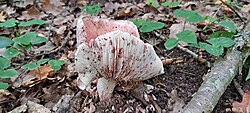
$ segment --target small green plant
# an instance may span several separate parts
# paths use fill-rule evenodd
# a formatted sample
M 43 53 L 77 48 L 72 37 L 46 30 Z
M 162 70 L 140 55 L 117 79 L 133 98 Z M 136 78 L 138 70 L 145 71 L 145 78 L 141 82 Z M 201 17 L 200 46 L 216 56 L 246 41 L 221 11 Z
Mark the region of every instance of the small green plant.
M 243 67 L 247 69 L 248 69 L 248 74 L 246 78 L 245 79 L 246 81 L 250 79 L 250 58 L 248 57 L 244 62 L 244 63 Z
M 159 7 L 159 4 L 156 2 L 152 0 L 146 0 L 146 3 L 156 8 Z
M 194 11 L 184 10 L 175 10 L 174 12 L 174 16 L 184 18 L 189 22 L 200 22 L 204 21 L 203 17 L 198 13 Z
M 100 5 L 96 4 L 97 5 L 89 6 L 85 6 L 82 8 L 82 12 L 84 10 L 89 14 L 95 14 L 101 12 L 101 8 Z
M 137 19 L 132 21 L 137 27 L 138 29 L 139 27 L 140 32 L 150 32 L 154 30 L 161 29 L 165 26 L 165 24 L 161 22 L 154 22 L 147 20 L 143 20 Z
M 219 56 L 219 55 L 223 54 L 225 48 L 228 48 L 234 45 L 234 41 L 231 39 L 234 34 L 236 34 L 237 30 L 237 28 L 233 21 L 229 20 L 225 20 L 218 23 L 217 23 L 217 27 L 218 26 L 224 27 L 226 31 L 217 31 L 213 33 L 209 36 L 209 39 L 204 42 L 197 42 L 197 38 L 194 33 L 194 32 L 189 30 L 185 30 L 181 32 L 176 34 L 176 37 L 177 35 L 178 39 L 171 38 L 167 40 L 164 44 L 165 48 L 169 50 L 170 50 L 177 46 L 180 41 L 186 42 L 188 45 L 193 47 L 200 48 L 205 50 L 209 53 L 215 56 Z M 175 16 L 179 17 L 184 18 L 189 22 L 201 22 L 205 20 L 209 20 L 211 22 L 217 22 L 217 21 L 217 19 L 209 16 L 204 17 L 204 18 L 199 14 L 196 12 L 184 10 L 176 10 L 174 13 Z
M 22 53 L 26 55 L 30 55 L 29 51 L 30 51 L 31 46 L 32 46 L 46 42 L 48 39 L 45 37 L 40 36 L 35 32 L 26 32 L 25 34 L 18 36 L 14 38 L 4 37 L 6 36 L 0 36 L 0 49 L 3 48 L 7 49 L 1 54 L 0 58 L 0 78 L 10 78 L 16 75 L 17 73 L 15 69 L 11 69 L 11 62 L 10 58 L 14 58 L 18 56 Z M 48 62 L 52 69 L 56 71 L 61 69 L 61 67 L 64 63 L 64 61 L 60 60 L 41 59 L 35 62 L 31 62 L 20 67 L 23 69 L 32 70 L 33 70 L 44 64 Z M 31 21 L 24 22 L 20 22 L 18 25 L 20 27 L 24 27 L 36 25 L 40 26 L 41 25 L 45 24 L 45 21 L 41 20 L 29 20 Z M 7 28 L 9 28 L 17 26 L 17 24 L 16 24 L 18 21 L 14 19 L 11 19 L 4 22 L 0 23 L 0 27 Z M 0 82 L 0 90 L 9 88 L 8 87 L 8 83 Z M 28 56 L 31 57 L 33 56 Z
M 176 1 L 172 2 L 165 2 L 160 4 L 165 7 L 171 7 L 169 8 L 176 7 L 181 4 L 179 3 L 181 2 Z

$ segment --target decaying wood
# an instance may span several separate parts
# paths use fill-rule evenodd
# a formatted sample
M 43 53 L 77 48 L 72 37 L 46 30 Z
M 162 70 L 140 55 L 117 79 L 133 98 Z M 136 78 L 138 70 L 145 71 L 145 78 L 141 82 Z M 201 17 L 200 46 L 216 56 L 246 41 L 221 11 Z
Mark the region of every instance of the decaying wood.
M 184 113 L 208 113 L 212 112 L 213 109 L 224 92 L 233 79 L 238 73 L 239 67 L 243 66 L 242 65 L 243 56 L 245 56 L 243 52 L 237 51 L 243 46 L 244 42 L 243 38 L 245 37 L 241 36 L 235 39 L 236 43 L 232 49 L 226 56 L 224 60 L 221 60 L 216 63 L 215 64 L 211 69 L 209 73 L 205 75 L 204 80 L 204 81 L 198 90 L 194 95 L 190 102 L 186 105 L 182 111 Z M 250 26 L 250 24 L 247 25 Z

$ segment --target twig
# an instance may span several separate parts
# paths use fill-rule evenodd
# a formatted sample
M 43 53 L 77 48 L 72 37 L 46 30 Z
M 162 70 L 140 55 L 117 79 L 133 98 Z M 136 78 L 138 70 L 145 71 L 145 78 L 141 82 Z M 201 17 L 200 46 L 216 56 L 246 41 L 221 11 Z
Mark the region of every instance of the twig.
M 241 21 L 244 22 L 245 25 L 245 22 L 236 10 L 222 0 L 220 0 L 222 3 L 232 10 Z
M 49 25 L 48 38 L 51 43 L 53 43 L 50 37 L 52 26 L 54 25 L 54 21 L 55 17 L 52 13 L 52 17 L 51 22 Z
M 242 98 L 244 94 L 244 92 L 241 87 L 239 83 L 234 79 L 234 81 L 233 79 L 234 85 L 237 90 L 241 96 Z
M 176 47 L 181 50 L 189 54 L 200 62 L 203 63 L 207 64 L 205 65 L 209 67 L 211 66 L 210 62 L 209 62 L 205 59 L 201 57 L 192 51 L 187 48 L 183 47 L 182 46 L 178 44 Z M 161 39 L 165 40 L 168 39 L 164 36 L 159 34 L 160 33 L 154 32 L 155 35 Z

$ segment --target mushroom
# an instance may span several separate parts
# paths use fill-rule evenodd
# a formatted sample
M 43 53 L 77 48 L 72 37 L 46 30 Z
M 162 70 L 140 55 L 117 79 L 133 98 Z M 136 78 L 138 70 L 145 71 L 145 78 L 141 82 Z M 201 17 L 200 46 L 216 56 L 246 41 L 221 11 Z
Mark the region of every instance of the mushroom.
M 125 89 L 130 84 L 134 84 L 141 81 L 148 79 L 163 73 L 164 72 L 163 65 L 160 59 L 155 52 L 152 45 L 145 43 L 139 38 L 139 34 L 137 28 L 132 22 L 123 20 L 116 20 L 102 19 L 95 17 L 80 17 L 77 24 L 77 41 L 78 45 L 76 53 L 76 70 L 79 76 L 78 79 L 78 87 L 83 90 L 84 90 L 89 86 L 91 82 L 97 79 L 97 92 L 101 101 L 103 101 L 111 98 L 114 88 L 117 86 L 121 87 Z

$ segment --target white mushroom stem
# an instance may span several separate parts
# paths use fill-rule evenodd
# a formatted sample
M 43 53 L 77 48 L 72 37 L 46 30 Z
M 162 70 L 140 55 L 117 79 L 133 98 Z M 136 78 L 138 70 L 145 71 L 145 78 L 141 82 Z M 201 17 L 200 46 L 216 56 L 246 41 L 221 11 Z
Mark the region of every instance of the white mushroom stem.
M 108 80 L 103 77 L 101 78 L 99 78 L 97 84 L 97 91 L 101 102 L 102 101 L 107 100 L 111 98 L 113 91 L 116 85 L 116 81 L 112 79 L 108 79 Z
M 94 76 L 90 73 L 86 72 L 88 73 L 83 74 L 79 74 L 79 77 L 77 81 L 78 82 L 78 86 L 81 90 L 85 90 L 89 85 L 95 78 L 95 76 Z

